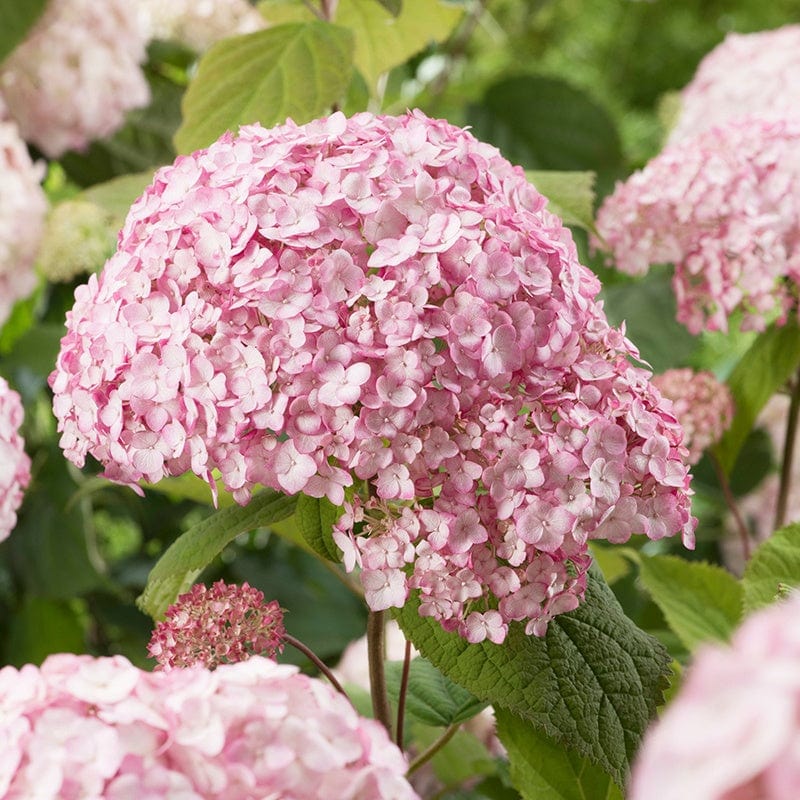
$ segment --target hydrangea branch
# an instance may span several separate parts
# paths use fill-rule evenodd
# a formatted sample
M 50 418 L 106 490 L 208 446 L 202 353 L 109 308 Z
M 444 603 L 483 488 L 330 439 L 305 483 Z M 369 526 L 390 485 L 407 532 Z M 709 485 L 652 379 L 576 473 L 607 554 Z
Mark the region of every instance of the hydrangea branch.
M 752 550 L 751 538 L 747 527 L 738 504 L 730 486 L 728 478 L 721 466 L 717 457 L 712 451 L 709 451 L 709 457 L 715 472 L 726 503 L 733 516 L 742 546 L 742 552 L 745 561 L 749 560 Z
M 369 610 L 367 626 L 367 646 L 370 680 L 370 690 L 373 712 L 375 719 L 382 723 L 388 732 L 391 732 L 391 713 L 387 690 L 385 672 L 385 612 Z
M 445 747 L 461 727 L 461 723 L 454 723 L 447 728 L 440 737 L 436 740 L 410 763 L 406 776 L 410 776 L 431 759 L 441 750 Z
M 800 412 L 800 369 L 796 375 L 790 386 L 790 404 L 787 416 L 780 476 L 780 483 L 774 525 L 775 530 L 782 528 L 785 523 L 791 485 L 792 468 L 794 459 L 795 443 Z
M 411 660 L 412 654 L 412 646 L 411 641 L 407 639 L 405 643 L 403 665 L 399 690 L 397 710 L 397 718 L 395 740 L 399 747 L 403 748 L 404 732 L 405 706 L 407 694 Z

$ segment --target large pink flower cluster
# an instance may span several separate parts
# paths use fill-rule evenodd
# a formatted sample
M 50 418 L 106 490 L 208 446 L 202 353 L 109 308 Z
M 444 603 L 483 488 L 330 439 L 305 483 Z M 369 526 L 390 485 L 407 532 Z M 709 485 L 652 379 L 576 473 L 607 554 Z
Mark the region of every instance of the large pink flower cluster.
M 729 388 L 708 371 L 696 371 L 689 368 L 669 370 L 652 378 L 653 382 L 664 396 L 673 402 L 673 410 L 684 431 L 685 436 L 684 443 L 689 450 L 688 463 L 697 464 L 706 449 L 717 442 L 731 425 L 734 413 L 734 402 Z
M 417 797 L 404 777 L 407 762 L 379 723 L 359 717 L 347 700 L 322 682 L 300 674 L 297 668 L 257 657 L 211 671 L 198 667 L 151 673 L 139 670 L 122 657 L 104 658 L 63 654 L 49 657 L 40 668 L 28 665 L 19 670 L 9 666 L 0 671 L 0 796 L 9 800 L 36 798 L 96 798 L 106 800 L 175 800 L 292 798 L 296 800 L 411 800 Z
M 266 21 L 248 0 L 169 0 L 138 0 L 139 9 L 145 14 L 151 37 L 162 39 L 173 39 L 181 42 L 198 52 L 203 52 L 217 41 L 226 37 L 253 32 L 266 27 Z
M 0 66 L 0 94 L 5 100 L 10 114 L 19 125 L 23 138 L 33 143 L 49 157 L 56 158 L 67 151 L 84 149 L 92 140 L 108 136 L 120 127 L 128 110 L 146 105 L 149 100 L 149 89 L 140 65 L 144 61 L 147 35 L 134 2 L 127 0 L 50 0 L 43 15 L 26 38 Z
M 23 420 L 24 412 L 20 397 L 7 383 L 4 379 L 0 377 L 0 541 L 6 538 L 16 525 L 17 517 L 16 513 L 22 501 L 24 491 L 30 482 L 30 460 L 24 449 L 24 442 L 19 432 Z
M 64 451 L 79 466 L 89 451 L 106 466 L 105 475 L 124 484 L 192 471 L 213 484 L 215 469 L 240 503 L 247 502 L 256 483 L 348 504 L 337 534 L 348 568 L 359 562 L 368 603 L 374 610 L 403 605 L 411 587 L 422 591 L 422 611 L 472 639 L 502 640 L 509 620 L 526 620 L 530 632 L 542 633 L 551 615 L 575 608 L 584 589 L 589 537 L 621 541 L 640 531 L 655 539 L 681 532 L 690 543 L 693 529 L 681 429 L 642 370 L 630 364 L 635 348 L 609 324 L 595 299 L 600 283 L 578 260 L 572 239 L 522 172 L 465 131 L 416 112 L 397 118 L 359 114 L 349 120 L 340 114 L 303 126 L 249 127 L 161 170 L 131 210 L 114 257 L 77 294 L 51 383 Z
M 735 635 L 730 647 L 709 646 L 699 651 L 675 700 L 647 735 L 633 771 L 629 800 L 796 800 L 800 784 L 800 595 L 786 600 L 749 617 Z
M 0 100 L 0 326 L 6 321 L 15 302 L 31 293 L 36 285 L 34 263 L 40 243 L 44 234 L 44 222 L 47 209 L 47 202 L 40 184 L 44 174 L 44 165 L 33 163 L 16 125 L 9 121 L 3 121 L 5 114 Z
M 746 115 L 795 116 L 800 102 L 800 25 L 788 25 L 778 29 L 746 34 L 731 33 L 702 60 L 691 82 L 682 90 L 680 114 L 669 136 L 669 144 Z
M 651 264 L 674 263 L 674 288 L 678 303 L 678 318 L 693 333 L 708 330 L 727 330 L 729 315 L 742 311 L 742 329 L 762 329 L 774 318 L 783 319 L 796 304 L 797 283 L 800 278 L 800 120 L 771 120 L 753 117 L 734 121 L 684 140 L 665 149 L 606 198 L 597 216 L 597 227 L 603 241 L 595 240 L 595 245 L 610 249 L 615 267 L 632 275 L 645 273 Z

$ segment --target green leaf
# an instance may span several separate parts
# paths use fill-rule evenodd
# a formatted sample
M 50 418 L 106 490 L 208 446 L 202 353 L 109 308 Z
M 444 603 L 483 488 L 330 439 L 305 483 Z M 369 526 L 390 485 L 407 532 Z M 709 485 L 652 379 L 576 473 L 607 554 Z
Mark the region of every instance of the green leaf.
M 440 42 L 447 38 L 463 16 L 463 9 L 437 0 L 404 0 L 399 14 L 387 8 L 377 0 L 340 0 L 336 13 L 336 23 L 353 31 L 355 38 L 354 63 L 365 79 L 371 91 L 374 91 L 379 78 L 386 71 L 405 62 L 432 42 Z
M 742 579 L 743 593 L 743 607 L 746 614 L 768 605 L 784 594 L 786 587 L 800 587 L 800 523 L 794 523 L 775 532 L 755 550 L 747 565 Z
M 524 800 L 622 800 L 621 792 L 608 775 L 576 753 L 565 748 L 537 729 L 528 721 L 498 706 L 495 710 L 498 736 L 508 752 L 513 783 L 520 791 Z
M 497 773 L 497 763 L 483 743 L 469 730 L 461 728 L 431 760 L 431 766 L 440 783 L 446 786 L 457 786 L 481 776 L 493 775 Z M 442 727 L 431 727 L 416 723 L 411 726 L 411 740 L 417 753 L 425 750 L 442 736 Z
M 551 212 L 559 216 L 566 225 L 576 225 L 588 231 L 594 231 L 595 173 L 590 171 L 541 171 L 527 170 L 526 176 L 539 192 L 549 199 L 548 207 Z
M 590 550 L 594 561 L 601 571 L 606 582 L 612 585 L 630 573 L 632 568 L 631 560 L 626 555 L 626 549 L 615 546 L 604 545 L 594 540 L 590 545 Z
M 575 612 L 556 616 L 544 637 L 526 636 L 522 624 L 511 624 L 507 640 L 500 646 L 490 643 L 470 644 L 454 633 L 446 633 L 435 620 L 418 616 L 419 599 L 414 597 L 396 614 L 402 629 L 421 653 L 451 679 L 479 698 L 522 715 L 544 732 L 597 764 L 623 786 L 631 760 L 661 699 L 667 683 L 669 655 L 655 639 L 636 627 L 625 615 L 608 586 L 592 573 L 588 579 L 586 599 Z
M 130 208 L 153 180 L 153 170 L 147 170 L 143 172 L 118 176 L 102 183 L 93 186 L 79 194 L 75 199 L 81 199 L 93 203 L 116 218 L 124 219 L 127 215 Z
M 183 123 L 175 135 L 175 145 L 179 152 L 186 153 L 209 145 L 227 130 L 236 131 L 240 125 L 258 122 L 266 128 L 291 118 L 298 124 L 307 122 L 329 111 L 345 92 L 350 80 L 353 46 L 352 33 L 338 26 L 314 21 L 307 23 L 291 23 L 220 41 L 211 48 L 199 62 L 198 71 L 183 99 Z
M 5 658 L 6 662 L 18 667 L 26 663 L 39 664 L 50 654 L 59 652 L 82 653 L 86 651 L 85 635 L 86 631 L 85 616 L 75 601 L 60 601 L 29 595 L 25 599 L 21 608 L 10 618 L 8 638 L 5 649 Z
M 163 478 L 156 483 L 151 484 L 143 482 L 142 487 L 148 491 L 154 491 L 164 495 L 174 501 L 190 500 L 196 503 L 204 505 L 213 505 L 213 497 L 208 483 L 193 473 L 187 472 L 179 476 Z M 221 487 L 217 488 L 217 508 L 224 508 L 233 506 L 235 502 L 232 495 Z
M 23 41 L 29 31 L 44 11 L 49 0 L 0 0 L 0 62 L 4 61 L 9 54 Z
M 603 195 L 624 172 L 624 163 L 620 140 L 613 120 L 606 110 L 584 92 L 559 78 L 537 75 L 522 75 L 500 80 L 488 88 L 480 105 L 472 106 L 468 111 L 468 119 L 477 138 L 494 143 L 509 160 L 531 170 L 585 171 L 594 169 L 597 173 L 599 190 Z
M 377 0 L 381 5 L 395 17 L 397 17 L 401 13 L 403 5 L 403 0 Z
M 293 513 L 297 498 L 284 496 L 270 490 L 265 490 L 254 496 L 246 508 L 237 506 L 222 509 L 185 532 L 170 546 L 152 569 L 143 593 L 137 600 L 139 608 L 155 619 L 162 617 L 167 608 L 180 593 L 188 589 L 198 576 L 234 538 L 240 534 L 286 518 Z
M 773 325 L 760 335 L 737 364 L 728 380 L 728 385 L 734 398 L 735 412 L 733 423 L 713 451 L 725 473 L 729 474 L 734 466 L 741 447 L 751 430 L 760 411 L 773 394 L 784 385 L 800 364 L 800 331 L 796 321 L 791 320 L 781 327 Z
M 642 555 L 640 563 L 640 580 L 662 612 L 671 629 L 676 633 L 688 650 L 692 651 L 699 643 L 710 640 L 727 641 L 731 633 L 740 622 L 742 602 L 742 587 L 730 573 L 718 566 L 702 562 L 690 562 L 678 557 L 662 555 L 650 557 Z
M 297 503 L 296 520 L 303 537 L 313 551 L 328 560 L 337 563 L 341 563 L 341 552 L 335 543 L 332 536 L 333 526 L 343 513 L 343 509 L 334 505 L 326 498 L 316 498 L 300 495 Z
M 445 676 L 427 660 L 422 658 L 416 658 L 411 661 L 406 700 L 406 711 L 423 724 L 444 727 L 465 721 L 473 717 L 489 704 L 479 700 L 468 691 Z M 399 691 L 403 666 L 403 662 L 394 661 L 386 663 L 387 689 L 391 700 L 398 701 Z

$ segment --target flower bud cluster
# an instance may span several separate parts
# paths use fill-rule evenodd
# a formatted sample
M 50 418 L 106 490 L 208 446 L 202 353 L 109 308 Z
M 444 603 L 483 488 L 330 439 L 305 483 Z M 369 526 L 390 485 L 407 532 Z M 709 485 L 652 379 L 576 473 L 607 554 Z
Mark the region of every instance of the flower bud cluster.
M 630 800 L 684 800 L 691 797 L 707 800 L 791 800 L 797 796 L 800 775 L 800 597 L 796 595 L 753 615 L 735 634 L 730 647 L 708 646 L 698 652 L 680 691 L 654 728 L 648 732 L 633 771 Z
M 139 16 L 136 3 L 129 0 L 50 0 L 45 11 L 26 38 L 0 66 L 0 92 L 7 105 L 9 114 L 18 123 L 23 138 L 33 143 L 49 157 L 56 158 L 69 150 L 84 150 L 92 140 L 106 137 L 122 126 L 126 111 L 148 104 L 149 89 L 140 65 L 145 59 L 146 33 Z
M 30 482 L 30 460 L 24 449 L 24 442 L 19 432 L 23 420 L 24 412 L 20 397 L 7 383 L 4 379 L 0 377 L 0 541 L 8 537 L 18 521 L 16 513 L 22 501 L 24 491 Z
M 283 624 L 283 613 L 277 601 L 264 602 L 264 593 L 246 584 L 225 584 L 221 579 L 208 588 L 202 584 L 195 584 L 190 591 L 179 596 L 166 612 L 165 619 L 157 624 L 148 647 L 148 654 L 157 660 L 160 667 L 166 669 L 199 665 L 212 669 L 222 664 L 241 662 L 254 654 L 272 658 L 282 650 L 285 631 Z
M 634 532 L 657 538 L 681 533 L 690 545 L 693 531 L 682 430 L 643 370 L 630 363 L 637 353 L 622 331 L 610 327 L 596 298 L 600 283 L 579 261 L 571 237 L 518 167 L 465 131 L 415 112 L 396 118 L 361 113 L 349 120 L 339 113 L 301 127 L 290 123 L 268 131 L 253 125 L 161 170 L 128 215 L 115 256 L 78 291 L 51 383 L 62 448 L 80 466 L 89 452 L 105 465 L 105 476 L 128 485 L 192 471 L 214 485 L 214 469 L 242 505 L 258 483 L 292 495 L 300 492 L 346 506 L 336 531 L 348 568 L 360 564 L 368 603 L 374 610 L 403 605 L 411 588 L 422 593 L 422 611 L 472 640 L 503 640 L 509 620 L 524 620 L 530 633 L 543 633 L 551 616 L 575 608 L 584 590 L 590 537 L 623 542 Z
M 667 140 L 671 144 L 746 115 L 771 115 L 784 117 L 796 115 L 800 99 L 800 25 L 794 24 L 772 30 L 745 34 L 729 33 L 723 42 L 703 58 L 691 82 L 680 92 L 681 106 L 679 117 Z
M 417 796 L 404 777 L 406 761 L 379 723 L 359 717 L 347 700 L 322 682 L 299 673 L 297 668 L 257 657 L 210 671 L 200 667 L 150 673 L 138 669 L 122 657 L 104 658 L 63 654 L 49 657 L 40 668 L 30 665 L 0 669 L 0 796 L 9 800 L 35 797 L 172 800 L 292 798 L 296 800 L 414 800 Z
M 696 464 L 700 459 L 704 451 L 719 440 L 732 423 L 734 412 L 733 396 L 727 386 L 716 379 L 714 375 L 707 371 L 695 371 L 689 368 L 669 370 L 662 374 L 653 377 L 652 382 L 659 389 L 663 396 L 673 402 L 673 411 L 684 431 L 684 443 L 689 451 L 688 464 Z
M 603 241 L 595 240 L 595 245 L 609 248 L 616 268 L 633 275 L 645 273 L 651 264 L 670 263 L 675 265 L 673 284 L 678 304 L 678 318 L 694 334 L 704 329 L 727 331 L 729 317 L 735 312 L 742 312 L 742 329 L 762 330 L 774 319 L 784 320 L 796 302 L 800 261 L 800 119 L 771 119 L 748 117 L 709 130 L 669 146 L 614 191 L 602 204 L 596 224 Z

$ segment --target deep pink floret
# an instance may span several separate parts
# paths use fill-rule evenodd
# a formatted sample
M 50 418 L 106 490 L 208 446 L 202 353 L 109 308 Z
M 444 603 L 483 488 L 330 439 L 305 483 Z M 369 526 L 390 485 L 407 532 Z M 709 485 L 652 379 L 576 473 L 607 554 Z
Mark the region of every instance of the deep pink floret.
M 122 657 L 104 658 L 61 654 L 49 657 L 41 666 L 5 667 L 0 673 L 0 797 L 15 800 L 26 798 L 96 798 L 100 800 L 273 800 L 419 800 L 404 776 L 408 764 L 379 722 L 359 717 L 347 699 L 322 682 L 299 673 L 297 668 L 257 657 L 210 671 L 200 667 L 150 673 L 138 669 Z
M 502 640 L 511 620 L 525 621 L 528 632 L 543 634 L 552 615 L 574 609 L 584 593 L 589 538 L 626 541 L 633 532 L 656 538 L 681 533 L 691 545 L 694 523 L 681 429 L 642 369 L 631 364 L 637 353 L 622 331 L 610 327 L 596 298 L 600 282 L 580 264 L 570 235 L 519 169 L 466 131 L 415 112 L 396 118 L 361 113 L 348 120 L 341 113 L 303 126 L 249 127 L 161 170 L 129 215 L 116 252 L 100 275 L 78 290 L 51 384 L 65 453 L 80 466 L 89 452 L 105 465 L 105 476 L 129 485 L 191 471 L 214 484 L 215 470 L 239 503 L 247 503 L 256 484 L 327 499 L 346 508 L 335 533 L 348 569 L 358 565 L 371 609 L 402 606 L 412 588 L 421 591 L 421 611 L 471 639 Z

